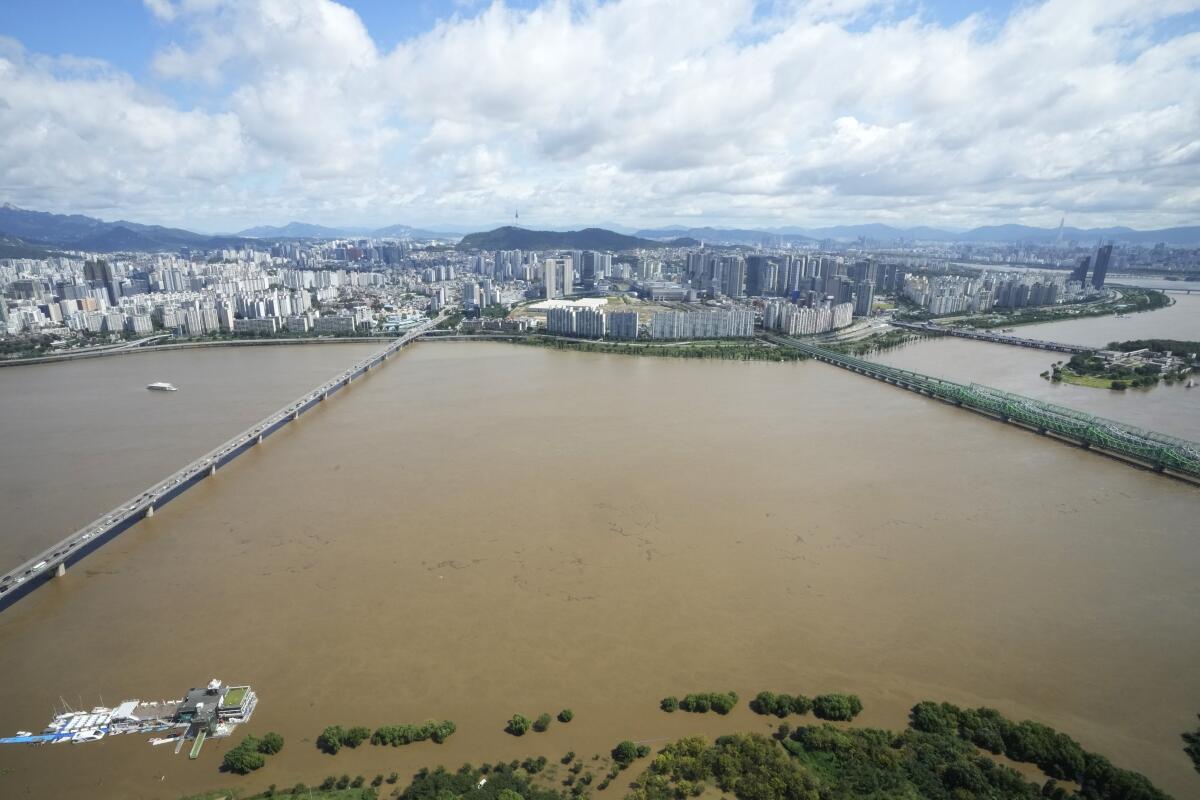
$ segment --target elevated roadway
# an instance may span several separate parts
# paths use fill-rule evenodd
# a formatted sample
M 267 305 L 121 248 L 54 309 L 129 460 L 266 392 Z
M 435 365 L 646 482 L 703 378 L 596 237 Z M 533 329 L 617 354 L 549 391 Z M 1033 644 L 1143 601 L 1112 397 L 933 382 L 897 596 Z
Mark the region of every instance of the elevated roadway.
M 1091 352 L 1097 348 L 1008 335 L 984 331 L 946 327 L 929 322 L 925 323 L 909 323 L 892 320 L 889 324 L 901 328 L 933 335 L 945 335 L 995 343 L 1075 354 Z
M 350 384 L 354 379 L 383 364 L 394 354 L 441 321 L 441 316 L 414 328 L 376 353 L 364 359 L 230 439 L 215 449 L 204 455 L 50 547 L 0 577 L 0 611 L 56 575 L 64 575 L 67 567 L 79 561 L 143 519 L 152 517 L 158 509 L 232 461 Z

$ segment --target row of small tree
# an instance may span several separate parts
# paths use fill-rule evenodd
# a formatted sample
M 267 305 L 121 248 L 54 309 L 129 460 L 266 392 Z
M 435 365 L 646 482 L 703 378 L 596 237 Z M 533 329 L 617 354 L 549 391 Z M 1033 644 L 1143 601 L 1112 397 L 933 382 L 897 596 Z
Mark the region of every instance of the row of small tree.
M 738 696 L 736 692 L 730 691 L 725 693 L 715 692 L 688 694 L 681 701 L 673 696 L 666 697 L 660 703 L 660 708 L 670 713 L 679 710 L 695 713 L 705 713 L 711 710 L 723 715 L 727 714 L 735 708 L 738 701 Z
M 358 726 L 347 728 L 337 725 L 327 727 L 316 740 L 317 747 L 326 753 L 335 754 L 344 747 L 355 748 L 369 740 L 372 744 L 398 746 L 431 739 L 438 744 L 443 742 L 456 731 L 455 722 L 448 720 L 430 720 L 418 725 L 406 724 L 380 727 L 373 732 L 365 726 Z
M 519 713 L 513 715 L 506 725 L 506 732 L 516 736 L 523 736 L 531 728 L 536 732 L 545 732 L 550 726 L 552 718 L 548 712 L 544 712 L 532 721 Z M 560 711 L 556 718 L 563 723 L 569 723 L 573 718 L 573 711 L 568 708 Z
M 835 693 L 820 695 L 811 699 L 803 695 L 796 695 L 763 691 L 750 701 L 750 707 L 755 713 L 785 718 L 791 714 L 802 715 L 806 714 L 811 710 L 816 717 L 826 720 L 841 721 L 851 721 L 862 711 L 862 704 L 858 696 Z

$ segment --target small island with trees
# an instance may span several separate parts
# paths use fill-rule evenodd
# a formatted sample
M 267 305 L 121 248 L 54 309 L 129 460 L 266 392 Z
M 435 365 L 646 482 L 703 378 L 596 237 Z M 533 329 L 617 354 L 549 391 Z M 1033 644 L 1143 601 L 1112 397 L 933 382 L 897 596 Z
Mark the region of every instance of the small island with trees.
M 1057 362 L 1041 376 L 1053 382 L 1065 382 L 1083 386 L 1116 390 L 1151 387 L 1162 381 L 1168 384 L 1189 380 L 1188 376 L 1200 365 L 1200 342 L 1158 339 L 1111 342 L 1106 349 L 1073 355 L 1068 362 Z

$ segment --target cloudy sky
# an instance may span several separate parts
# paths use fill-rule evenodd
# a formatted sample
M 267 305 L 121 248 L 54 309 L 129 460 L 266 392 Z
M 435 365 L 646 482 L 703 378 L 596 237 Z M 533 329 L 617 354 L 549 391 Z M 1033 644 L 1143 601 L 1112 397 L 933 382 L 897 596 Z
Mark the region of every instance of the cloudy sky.
M 517 207 L 526 226 L 592 223 L 772 226 L 871 222 L 957 226 L 1007 222 L 1148 227 L 1200 223 L 1200 0 L 1050 0 L 1046 2 L 862 0 L 510 0 L 491 3 L 466 0 L 6 0 L 0 4 L 0 200 L 24 207 L 221 231 L 296 219 L 324 224 L 480 226 L 509 220 Z

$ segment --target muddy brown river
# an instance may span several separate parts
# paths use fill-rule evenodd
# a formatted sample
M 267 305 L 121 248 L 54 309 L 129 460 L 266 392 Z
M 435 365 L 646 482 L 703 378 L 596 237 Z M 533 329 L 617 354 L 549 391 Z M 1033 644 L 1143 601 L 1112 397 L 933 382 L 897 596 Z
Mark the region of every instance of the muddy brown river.
M 232 740 L 209 741 L 196 762 L 132 735 L 87 744 L 0 748 L 0 797 L 172 798 L 199 789 L 317 783 L 327 774 L 411 773 L 419 766 L 606 751 L 616 742 L 767 727 L 743 707 L 727 717 L 661 713 L 658 698 L 696 690 L 853 691 L 864 699 L 864 724 L 900 727 L 911 704 L 926 698 L 997 707 L 1007 715 L 1049 723 L 1184 799 L 1200 789 L 1179 738 L 1200 712 L 1200 490 L 823 364 L 736 363 L 605 356 L 490 343 L 420 343 L 126 533 L 57 580 L 0 614 L 0 733 L 41 729 L 59 699 L 82 705 L 177 696 L 212 677 L 252 684 L 261 698 L 253 720 Z M 358 356 L 343 348 L 301 381 L 278 365 L 322 349 L 220 351 L 220 369 L 174 395 L 192 404 L 177 428 L 192 439 L 169 456 L 126 440 L 147 412 L 120 400 L 123 379 L 67 403 L 70 418 L 44 413 L 58 392 L 79 392 L 67 369 L 128 369 L 141 356 L 50 367 L 64 373 L 17 387 L 2 369 L 5 492 L 25 460 L 46 474 L 38 433 L 85 436 L 89 461 L 64 477 L 50 528 L 95 514 L 101 496 L 79 487 L 109 469 L 138 477 L 107 477 L 117 501 L 226 437 Z M 319 754 L 313 743 L 324 726 L 418 722 L 431 717 L 454 719 L 459 730 L 448 742 Z M 249 779 L 219 773 L 220 756 L 242 733 L 281 732 L 287 746 Z M 574 722 L 516 740 L 502 732 L 507 717 L 573 708 Z M 29 516 L 44 498 L 14 513 L 6 501 L 3 525 L 8 555 L 39 536 Z M 206 351 L 187 351 L 137 377 L 180 383 Z M 30 412 L 21 453 L 8 457 L 14 397 Z M 233 383 L 245 387 L 256 407 L 244 408 Z

